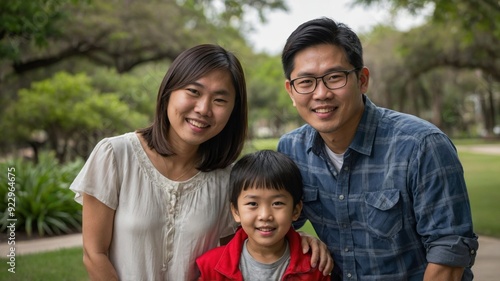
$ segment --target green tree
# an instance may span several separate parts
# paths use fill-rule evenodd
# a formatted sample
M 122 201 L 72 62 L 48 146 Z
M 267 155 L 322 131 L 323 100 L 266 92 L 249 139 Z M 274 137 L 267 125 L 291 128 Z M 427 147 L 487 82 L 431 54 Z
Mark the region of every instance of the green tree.
M 456 1 L 442 0 L 354 0 L 354 5 L 364 5 L 389 4 L 393 12 L 396 13 L 400 10 L 405 10 L 413 14 L 417 14 L 425 8 L 429 8 L 433 9 L 432 16 L 432 21 L 441 23 L 452 22 L 457 22 L 461 23 L 461 27 L 466 32 L 472 34 L 479 30 L 494 33 L 495 37 L 500 37 L 500 6 L 497 0 L 483 0 L 479 1 L 461 0 Z
M 28 1 L 8 0 L 2 0 L 0 3 L 0 61 L 3 59 L 9 59 L 14 61 L 18 61 L 21 51 L 18 46 L 23 42 L 30 42 L 39 47 L 46 46 L 47 38 L 59 34 L 61 26 L 57 25 L 63 20 L 66 15 L 63 8 L 66 3 L 75 3 L 79 0 L 60 0 L 56 1 L 50 0 L 32 0 Z
M 500 54 L 497 50 L 500 40 L 500 7 L 496 1 L 487 0 L 474 2 L 465 0 L 452 2 L 443 0 L 355 0 L 354 3 L 361 5 L 389 4 L 394 14 L 403 9 L 415 14 L 425 9 L 432 8 L 432 15 L 427 23 L 397 36 L 398 42 L 396 47 L 391 48 L 397 60 L 402 60 L 403 65 L 396 64 L 393 68 L 393 63 L 389 60 L 383 62 L 391 66 L 384 73 L 386 78 L 380 81 L 389 88 L 389 97 L 393 99 L 391 106 L 398 105 L 400 109 L 408 105 L 409 112 L 420 116 L 420 109 L 422 105 L 428 108 L 432 107 L 433 115 L 427 117 L 438 125 L 446 124 L 445 120 L 450 120 L 452 116 L 457 116 L 455 111 L 444 110 L 452 108 L 444 103 L 461 99 L 461 106 L 469 99 L 472 94 L 480 96 L 484 127 L 488 135 L 493 135 L 493 129 L 498 119 L 498 103 L 495 99 L 495 90 L 500 80 Z M 483 74 L 475 79 L 478 85 L 488 80 L 488 89 L 474 93 L 466 92 L 462 89 L 457 89 L 451 94 L 458 97 L 448 97 L 448 92 L 452 87 L 446 85 L 455 83 L 452 78 L 441 79 L 448 76 L 439 71 L 444 68 L 451 68 L 453 73 L 459 70 L 468 71 L 478 71 Z
M 127 72 L 139 64 L 166 59 L 172 61 L 182 50 L 202 42 L 211 42 L 223 45 L 234 40 L 245 41 L 240 32 L 246 28 L 243 19 L 244 11 L 257 10 L 263 17 L 263 12 L 269 9 L 285 9 L 284 0 L 187 0 L 183 1 L 165 0 L 130 1 L 114 0 L 94 0 L 87 2 L 64 6 L 69 16 L 63 23 L 60 34 L 47 34 L 46 40 L 50 45 L 50 50 L 41 53 L 39 48 L 27 42 L 21 42 L 20 46 L 25 52 L 19 55 L 20 59 L 13 62 L 11 66 L 13 71 L 18 74 L 55 64 L 71 58 L 84 57 L 96 64 L 113 67 L 120 73 Z
M 119 95 L 112 93 L 102 93 L 92 87 L 90 78 L 84 74 L 71 75 L 62 71 L 49 79 L 33 83 L 30 89 L 23 89 L 19 91 L 19 99 L 8 108 L 6 114 L 6 119 L 3 125 L 7 127 L 7 130 L 12 131 L 11 137 L 20 141 L 27 142 L 33 147 L 36 155 L 37 149 L 43 142 L 47 141 L 51 149 L 56 152 L 57 158 L 61 161 L 66 160 L 66 156 L 69 146 L 77 146 L 82 139 L 77 137 L 85 134 L 91 136 L 103 131 L 110 132 L 123 132 L 146 122 L 146 117 L 138 113 L 131 111 L 128 105 L 120 99 Z
M 292 122 L 296 123 L 300 120 L 284 87 L 284 77 L 279 56 L 260 55 L 256 57 L 249 68 L 248 82 L 249 98 L 249 109 L 251 128 L 255 133 L 260 128 L 268 128 L 270 131 L 266 133 L 270 136 L 277 137 L 284 133 L 286 125 Z

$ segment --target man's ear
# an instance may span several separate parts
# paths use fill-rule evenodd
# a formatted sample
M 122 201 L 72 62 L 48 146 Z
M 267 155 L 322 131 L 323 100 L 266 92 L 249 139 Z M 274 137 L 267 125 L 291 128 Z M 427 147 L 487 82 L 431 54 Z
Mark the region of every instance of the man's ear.
M 292 220 L 295 221 L 298 219 L 301 213 L 301 212 L 303 205 L 302 201 L 298 201 L 300 202 L 296 204 L 293 211 Z
M 369 81 L 370 74 L 369 70 L 366 66 L 362 68 L 359 74 L 359 82 L 360 92 L 364 94 L 365 93 L 368 91 Z
M 288 94 L 292 101 L 294 108 L 296 105 L 292 91 L 292 86 L 290 82 L 291 81 L 287 79 L 285 82 L 285 88 Z
M 241 219 L 240 218 L 239 213 L 236 207 L 231 203 L 231 212 L 235 221 L 238 223 L 241 223 Z

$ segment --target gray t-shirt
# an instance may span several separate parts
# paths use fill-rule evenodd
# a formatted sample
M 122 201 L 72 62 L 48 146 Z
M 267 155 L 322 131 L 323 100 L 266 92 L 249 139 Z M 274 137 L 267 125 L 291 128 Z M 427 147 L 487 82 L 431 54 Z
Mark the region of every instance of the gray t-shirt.
M 248 239 L 244 243 L 243 247 L 240 260 L 240 264 L 239 266 L 244 280 L 259 281 L 263 281 L 280 280 L 284 274 L 289 264 L 290 260 L 290 251 L 288 241 L 286 241 L 286 249 L 282 257 L 275 262 L 270 264 L 261 263 L 255 260 L 249 253 L 247 249 L 247 245 Z

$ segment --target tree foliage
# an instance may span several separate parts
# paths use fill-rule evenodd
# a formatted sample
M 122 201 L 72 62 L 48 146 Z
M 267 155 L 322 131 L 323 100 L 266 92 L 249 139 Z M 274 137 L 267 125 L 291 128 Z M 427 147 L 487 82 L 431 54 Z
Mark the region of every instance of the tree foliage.
M 500 36 L 500 6 L 497 0 L 483 0 L 477 1 L 461 0 L 457 1 L 441 0 L 354 0 L 354 4 L 363 5 L 389 4 L 395 14 L 400 10 L 406 10 L 413 14 L 417 14 L 425 8 L 430 7 L 433 9 L 432 20 L 439 23 L 454 22 L 459 22 L 463 30 L 472 34 L 477 30 L 494 33 L 496 37 Z
M 491 93 L 498 91 L 498 83 L 494 84 L 488 81 L 488 77 L 493 78 L 491 66 L 495 67 L 494 60 L 482 58 L 482 54 L 495 48 L 495 44 L 482 46 L 480 34 L 475 34 L 479 39 L 472 44 L 463 42 L 459 32 L 454 31 L 453 25 L 449 24 L 446 28 L 436 24 L 427 24 L 404 33 L 390 26 L 378 26 L 369 33 L 362 35 L 361 39 L 364 45 L 365 63 L 369 68 L 371 73 L 369 93 L 370 98 L 380 105 L 416 115 L 430 121 L 452 136 L 470 136 L 477 135 L 478 124 L 486 130 L 483 134 L 492 135 L 499 106 L 498 99 L 496 103 Z M 491 39 L 491 36 L 484 36 Z
M 245 11 L 252 9 L 262 12 L 268 9 L 285 9 L 284 0 L 188 0 L 182 1 L 166 0 L 105 0 L 95 0 L 76 4 L 66 3 L 63 7 L 69 16 L 65 18 L 59 34 L 43 34 L 50 48 L 40 49 L 39 45 L 34 47 L 29 41 L 19 43 L 19 59 L 10 64 L 14 72 L 19 74 L 39 68 L 49 66 L 74 57 L 84 57 L 96 64 L 113 67 L 120 73 L 129 71 L 136 66 L 143 63 L 165 59 L 170 60 L 174 58 L 184 49 L 203 42 L 223 44 L 236 40 L 244 40 L 240 33 L 243 23 L 243 15 Z
M 92 136 L 102 131 L 110 132 L 122 132 L 146 123 L 146 117 L 134 111 L 114 93 L 102 93 L 92 86 L 90 78 L 84 74 L 71 75 L 62 71 L 49 79 L 33 83 L 29 89 L 23 89 L 19 91 L 19 99 L 10 106 L 5 115 L 6 122 L 2 123 L 11 134 L 11 138 L 30 143 L 36 150 L 36 146 L 48 140 L 51 150 L 55 151 L 59 161 L 64 161 L 69 146 L 77 146 L 81 135 L 86 134 Z
M 299 120 L 291 101 L 284 87 L 285 80 L 279 56 L 272 56 L 262 55 L 255 58 L 249 68 L 249 79 L 248 83 L 249 99 L 249 111 L 251 124 L 254 124 L 253 131 L 258 135 L 257 128 L 270 130 L 259 135 L 278 137 L 285 132 L 285 126 L 291 122 L 295 122 Z
M 497 49 L 500 42 L 500 5 L 494 0 L 473 1 L 417 0 L 355 0 L 354 2 L 362 5 L 389 4 L 394 14 L 403 9 L 415 14 L 427 8 L 433 9 L 430 21 L 421 26 L 397 35 L 398 39 L 397 47 L 391 46 L 396 59 L 402 61 L 403 65 L 395 64 L 388 59 L 383 62 L 390 67 L 383 71 L 384 79 L 389 96 L 392 100 L 388 103 L 394 105 L 393 101 L 401 108 L 410 105 L 409 111 L 419 116 L 421 107 L 433 108 L 433 116 L 428 119 L 439 125 L 446 124 L 446 120 L 457 120 L 458 112 L 451 110 L 446 110 L 446 101 L 457 101 L 447 96 L 455 81 L 451 79 L 436 80 L 437 77 L 447 77 L 441 69 L 446 68 L 451 68 L 455 74 L 459 71 L 478 71 L 482 74 L 475 77 L 475 84 L 479 85 L 487 81 L 488 86 L 486 90 L 479 87 L 471 92 L 466 92 L 463 88 L 456 89 L 454 95 L 462 98 L 462 106 L 467 99 L 476 99 L 471 96 L 479 96 L 484 125 L 486 131 L 485 135 L 492 135 L 498 116 L 498 102 L 495 102 L 494 91 L 500 81 L 500 54 Z M 466 124 L 467 122 L 463 120 L 454 124 Z
M 79 0 L 32 0 L 28 1 L 8 0 L 2 0 L 0 3 L 0 60 L 5 59 L 16 61 L 20 58 L 20 52 L 19 45 L 29 43 L 38 47 L 46 46 L 48 37 L 57 35 L 60 31 L 59 23 L 63 20 L 66 14 L 62 8 L 67 3 L 75 3 Z

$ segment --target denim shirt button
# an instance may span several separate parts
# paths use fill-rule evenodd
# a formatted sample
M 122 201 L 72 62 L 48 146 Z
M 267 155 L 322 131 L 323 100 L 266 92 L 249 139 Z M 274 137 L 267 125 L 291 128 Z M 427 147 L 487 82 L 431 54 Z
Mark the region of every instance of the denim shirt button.
M 344 200 L 345 196 L 344 198 L 344 195 L 339 195 L 338 199 L 339 197 L 339 200 Z
M 346 252 L 349 252 L 349 249 L 347 247 L 343 250 Z
M 352 277 L 352 274 L 351 273 L 347 273 L 347 277 L 350 278 Z

